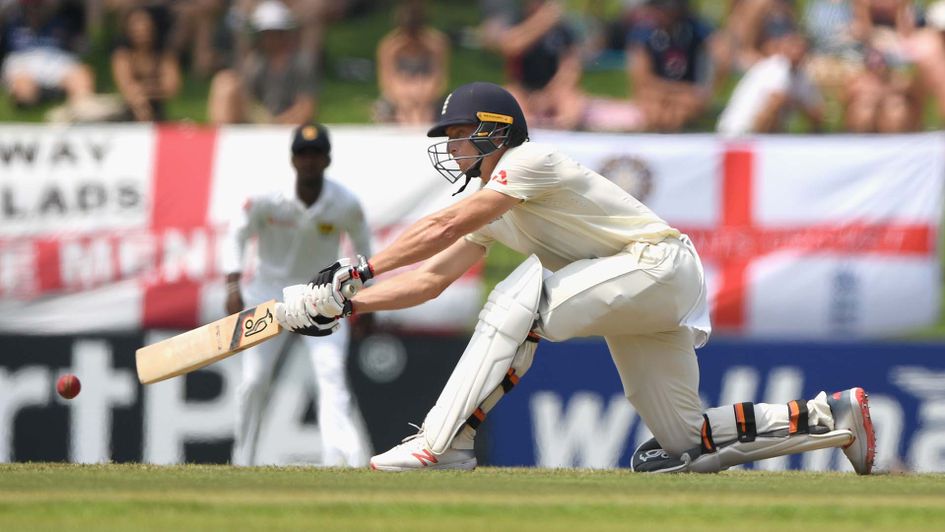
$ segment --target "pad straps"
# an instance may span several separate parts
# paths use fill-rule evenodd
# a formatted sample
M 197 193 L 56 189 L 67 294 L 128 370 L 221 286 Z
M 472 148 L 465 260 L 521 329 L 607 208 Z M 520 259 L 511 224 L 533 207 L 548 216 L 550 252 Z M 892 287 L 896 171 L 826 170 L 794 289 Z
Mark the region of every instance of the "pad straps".
M 802 434 L 809 433 L 809 420 L 807 402 L 803 400 L 795 400 L 787 403 L 789 415 L 789 435 L 801 433 Z
M 716 451 L 716 447 L 712 435 L 711 426 L 707 415 L 703 414 L 704 421 L 701 431 L 701 440 L 700 449 L 702 454 L 708 454 Z
M 755 419 L 754 406 L 752 402 L 742 402 L 733 405 L 735 416 L 738 441 L 745 443 L 755 441 L 757 434 L 756 422 Z

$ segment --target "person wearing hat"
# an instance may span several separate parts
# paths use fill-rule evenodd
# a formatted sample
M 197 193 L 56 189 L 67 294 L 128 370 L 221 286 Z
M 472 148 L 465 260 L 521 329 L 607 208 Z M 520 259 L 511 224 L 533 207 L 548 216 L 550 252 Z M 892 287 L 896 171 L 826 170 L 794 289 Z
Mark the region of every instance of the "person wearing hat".
M 358 253 L 370 254 L 370 234 L 361 205 L 355 195 L 336 181 L 325 178 L 324 174 L 331 161 L 331 145 L 327 128 L 310 122 L 295 129 L 291 147 L 292 163 L 296 173 L 294 193 L 270 193 L 249 197 L 228 228 L 223 263 L 226 274 L 226 313 L 231 314 L 271 299 L 282 299 L 282 286 L 309 281 L 312 272 L 339 255 L 339 243 L 342 234 L 347 234 Z M 317 415 L 322 448 L 321 464 L 329 466 L 361 466 L 367 463 L 369 450 L 346 378 L 346 362 L 349 339 L 349 327 L 342 321 L 337 324 L 337 334 L 301 337 L 313 365 L 317 387 Z M 277 362 L 298 336 L 285 333 L 242 353 L 243 377 L 238 392 L 238 415 L 232 461 L 234 465 L 255 465 L 259 434 Z M 256 237 L 255 275 L 243 277 L 247 241 Z
M 743 403 L 704 410 L 698 393 L 699 369 L 695 349 L 704 346 L 711 334 L 704 269 L 691 240 L 613 182 L 582 165 L 551 146 L 528 141 L 528 129 L 522 109 L 510 93 L 496 84 L 476 82 L 457 87 L 447 98 L 429 137 L 447 137 L 427 148 L 433 167 L 451 182 L 479 178 L 481 187 L 453 205 L 418 220 L 375 256 L 340 259 L 318 273 L 310 284 L 286 287 L 273 313 L 282 326 L 305 335 L 332 329 L 344 316 L 416 306 L 437 296 L 485 256 L 494 244 L 501 243 L 529 257 L 490 293 L 468 345 L 418 431 L 388 451 L 371 458 L 371 469 L 382 471 L 476 468 L 475 435 L 486 416 L 530 369 L 540 340 L 558 342 L 579 337 L 604 337 L 622 382 L 625 395 L 655 437 L 635 450 L 632 461 L 635 471 L 714 472 L 742 463 L 829 447 L 841 447 L 858 474 L 870 474 L 875 456 L 875 438 L 865 391 L 860 387 L 781 404 Z M 344 288 L 422 261 L 420 266 L 353 293 Z
M 287 6 L 276 0 L 264 0 L 254 10 L 250 18 L 250 26 L 254 33 L 254 49 L 243 63 L 239 72 L 232 69 L 223 70 L 216 74 L 211 83 L 208 107 L 209 121 L 214 124 L 239 123 L 262 123 L 295 124 L 306 122 L 315 114 L 317 106 L 317 86 L 314 57 L 300 50 L 296 20 Z

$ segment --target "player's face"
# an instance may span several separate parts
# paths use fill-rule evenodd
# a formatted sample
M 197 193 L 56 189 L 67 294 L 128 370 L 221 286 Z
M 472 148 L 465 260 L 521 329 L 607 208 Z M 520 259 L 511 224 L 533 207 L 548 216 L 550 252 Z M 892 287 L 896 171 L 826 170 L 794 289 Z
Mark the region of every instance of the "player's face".
M 297 186 L 307 188 L 320 188 L 324 172 L 328 165 L 330 160 L 328 155 L 318 151 L 308 150 L 293 153 L 292 162 L 297 174 Z
M 448 149 L 450 156 L 454 159 L 461 170 L 465 172 L 476 162 L 476 158 L 481 154 L 468 139 L 476 129 L 476 126 L 470 125 L 449 126 L 446 131 L 449 140 Z

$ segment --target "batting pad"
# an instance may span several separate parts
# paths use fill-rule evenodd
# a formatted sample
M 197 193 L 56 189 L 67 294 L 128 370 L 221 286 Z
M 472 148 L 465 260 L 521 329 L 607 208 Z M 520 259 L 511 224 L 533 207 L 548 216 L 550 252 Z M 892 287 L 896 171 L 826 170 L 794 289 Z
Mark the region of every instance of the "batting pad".
M 432 410 L 428 414 L 424 422 L 424 436 L 431 451 L 438 455 L 446 451 L 460 427 L 495 388 L 499 385 L 511 366 L 520 345 L 524 342 L 536 319 L 542 285 L 542 266 L 536 255 L 531 255 L 491 292 L 482 311 L 471 339 Z

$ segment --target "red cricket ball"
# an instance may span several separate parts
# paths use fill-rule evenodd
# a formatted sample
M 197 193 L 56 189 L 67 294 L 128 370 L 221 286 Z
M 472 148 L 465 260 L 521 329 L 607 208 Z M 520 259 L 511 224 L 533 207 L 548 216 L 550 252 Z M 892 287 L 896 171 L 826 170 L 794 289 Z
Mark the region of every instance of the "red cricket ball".
M 66 399 L 71 399 L 78 395 L 81 389 L 81 384 L 78 378 L 72 374 L 67 374 L 60 377 L 57 382 L 56 388 L 59 395 Z

